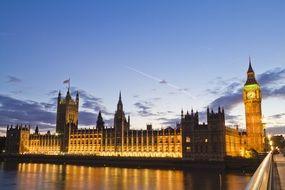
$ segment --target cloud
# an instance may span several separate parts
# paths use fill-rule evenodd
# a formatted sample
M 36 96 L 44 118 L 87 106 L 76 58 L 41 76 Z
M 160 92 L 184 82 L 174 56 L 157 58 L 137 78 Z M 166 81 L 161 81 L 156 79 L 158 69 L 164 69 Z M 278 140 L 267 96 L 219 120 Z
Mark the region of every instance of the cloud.
M 79 125 L 96 125 L 97 116 L 98 116 L 97 114 L 89 112 L 84 111 L 80 111 L 79 114 Z
M 21 90 L 14 90 L 12 91 L 9 92 L 16 95 L 21 94 L 24 92 Z
M 207 94 L 219 95 L 221 92 L 220 88 L 216 88 L 212 89 L 206 89 Z
M 59 91 L 57 90 L 52 90 L 47 93 L 48 96 L 57 97 Z
M 222 96 L 216 99 L 210 103 L 210 108 L 212 108 L 216 109 L 220 106 L 227 110 L 231 110 L 233 108 L 238 104 L 242 102 L 242 94 L 241 92 L 238 92 L 234 93 L 229 93 Z
M 266 129 L 269 128 L 281 127 L 285 127 L 284 118 L 285 120 L 285 113 L 279 113 L 277 114 L 272 115 L 265 117 L 265 118 L 264 122 L 266 126 Z
M 162 111 L 156 112 L 157 117 L 158 116 L 162 116 L 170 114 L 175 114 L 175 112 L 173 111 L 168 110 L 170 111 Z
M 224 79 L 221 77 L 216 77 L 216 78 L 212 80 L 209 82 L 209 86 L 212 86 L 212 88 L 206 89 L 207 94 L 217 95 L 221 95 L 225 93 L 230 90 L 238 90 L 235 88 L 240 87 L 242 87 L 243 83 L 243 81 L 237 78 Z
M 142 101 L 134 103 L 134 106 L 138 109 L 137 113 L 141 116 L 144 117 L 152 116 L 156 115 L 152 113 L 151 108 L 155 105 L 150 101 Z
M 0 126 L 4 126 L 8 125 L 25 124 L 29 124 L 32 126 L 39 125 L 39 128 L 45 131 L 49 130 L 54 131 L 55 129 L 56 117 L 56 113 L 57 95 L 49 100 L 49 102 L 39 102 L 28 100 L 22 100 L 18 99 L 5 95 L 0 95 Z M 80 100 L 82 103 L 82 107 L 87 109 L 79 112 L 79 125 L 89 126 L 91 125 L 96 126 L 97 115 L 100 109 L 103 115 L 108 119 L 104 118 L 105 122 L 108 126 L 112 126 L 113 120 L 108 118 L 108 116 L 113 116 L 113 113 L 108 112 L 102 104 L 102 99 L 93 96 L 84 90 L 80 90 Z M 49 91 L 48 95 L 53 95 L 59 91 Z M 76 95 L 76 90 L 73 89 L 71 94 L 74 98 Z
M 180 91 L 189 91 L 189 88 L 182 88 L 180 89 L 178 90 Z
M 55 127 L 56 129 L 55 125 L 46 124 L 42 123 L 37 123 L 39 124 L 35 124 L 31 125 L 31 132 L 32 134 L 35 130 L 36 126 L 38 126 L 40 134 L 41 133 L 45 133 L 48 132 L 46 131 L 55 132 Z
M 167 81 L 166 80 L 162 80 L 158 83 L 163 84 L 167 84 Z
M 175 118 L 170 118 L 172 119 L 161 117 L 163 118 L 158 118 L 158 119 L 162 125 L 169 126 L 177 127 L 176 126 L 176 124 L 180 122 L 180 121 L 179 117 Z
M 284 117 L 285 117 L 285 113 L 279 113 L 281 114 L 277 114 L 269 116 L 270 119 L 280 119 Z
M 265 72 L 260 75 L 257 76 L 258 80 L 258 82 L 262 85 L 269 85 L 267 84 L 271 85 L 271 84 L 276 82 L 280 80 L 285 78 L 285 69 L 278 68 L 274 68 L 276 69 L 270 70 Z
M 232 127 L 236 127 L 238 124 L 238 127 L 244 129 L 245 127 L 243 123 L 240 122 L 243 121 L 244 115 L 232 115 L 225 113 L 225 117 L 226 125 L 229 127 L 234 126 Z
M 173 95 L 177 95 L 179 93 L 175 91 L 176 92 L 171 91 L 173 92 L 169 92 L 168 94 Z
M 7 78 L 7 83 L 18 83 L 22 82 L 22 79 L 19 78 L 14 76 L 8 75 Z
M 153 98 L 150 99 L 153 101 L 159 101 L 163 98 L 157 97 Z
M 154 116 L 158 116 L 159 114 L 159 113 L 158 111 L 155 115 L 155 113 L 153 113 L 152 108 L 156 107 L 155 106 L 155 103 L 161 100 L 161 98 L 159 97 L 153 97 L 155 98 L 150 98 L 146 100 L 136 101 L 138 102 L 134 103 L 134 106 L 138 109 L 137 114 L 138 112 L 139 116 L 143 117 Z
M 137 113 L 142 117 L 148 117 L 153 116 L 155 115 L 147 110 L 139 110 Z
M 281 126 L 279 127 L 270 127 L 266 128 L 266 133 L 269 134 L 285 134 L 285 126 Z
M 285 69 L 277 68 L 270 70 L 263 73 L 257 76 L 257 80 L 260 84 L 261 86 L 263 99 L 264 98 L 274 97 L 285 98 L 285 84 L 280 83 L 280 81 L 285 79 Z M 233 108 L 238 104 L 243 102 L 242 94 L 242 90 L 244 83 L 245 82 L 232 82 L 230 83 L 226 83 L 228 84 L 224 89 L 222 92 L 221 96 L 217 98 L 213 101 L 210 103 L 210 107 L 217 108 L 218 106 L 222 106 L 223 107 L 227 110 L 231 110 Z M 212 90 L 212 91 L 214 95 L 217 95 L 219 88 L 216 88 Z M 209 90 L 208 88 L 207 92 L 211 92 L 210 88 Z
M 271 90 L 271 95 L 282 98 L 285 98 L 285 85 L 277 89 L 274 89 L 272 92 Z
M 33 101 L 25 101 L 16 99 L 8 96 L 2 95 L 0 95 L 0 124 L 3 125 L 9 124 L 28 123 L 32 123 L 30 124 L 36 123 L 55 124 L 55 114 L 56 113 L 47 111 L 44 104 Z
M 111 114 L 103 104 L 103 102 L 102 98 L 100 98 L 96 97 L 84 90 L 75 88 L 76 87 L 72 87 L 71 90 L 71 94 L 74 98 L 76 95 L 78 90 L 79 94 L 79 96 L 81 104 L 81 107 L 87 109 L 91 111 L 95 111 L 96 113 L 100 111 L 106 115 L 110 116 L 114 114 L 112 112 Z
M 45 109 L 54 109 L 55 108 L 55 104 L 53 103 L 46 103 L 42 102 L 40 103 L 43 107 L 44 106 Z
M 96 124 L 97 118 L 98 117 L 98 113 L 93 113 L 84 111 L 80 111 L 79 114 L 79 126 L 94 126 L 95 128 Z M 105 123 L 105 126 L 111 127 L 113 124 L 113 118 L 109 119 L 106 119 L 105 115 L 106 114 L 102 113 L 102 116 Z

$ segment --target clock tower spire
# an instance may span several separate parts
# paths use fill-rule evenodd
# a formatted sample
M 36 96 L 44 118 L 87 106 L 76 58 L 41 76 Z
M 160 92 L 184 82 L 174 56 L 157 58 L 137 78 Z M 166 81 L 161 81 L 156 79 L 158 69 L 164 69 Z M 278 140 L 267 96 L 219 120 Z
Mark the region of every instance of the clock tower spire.
M 249 65 L 247 73 L 247 79 L 243 89 L 243 97 L 245 108 L 246 129 L 247 133 L 247 148 L 256 150 L 258 152 L 262 152 L 264 149 L 264 132 L 262 122 L 262 117 L 261 100 L 262 102 L 261 90 L 260 86 L 256 80 L 255 78 L 255 74 L 251 64 L 251 60 L 249 57 Z
M 251 62 L 251 58 L 249 56 L 249 65 L 247 73 L 247 80 L 245 84 L 246 85 L 254 84 L 258 84 L 258 83 L 255 78 L 255 74 L 252 68 Z

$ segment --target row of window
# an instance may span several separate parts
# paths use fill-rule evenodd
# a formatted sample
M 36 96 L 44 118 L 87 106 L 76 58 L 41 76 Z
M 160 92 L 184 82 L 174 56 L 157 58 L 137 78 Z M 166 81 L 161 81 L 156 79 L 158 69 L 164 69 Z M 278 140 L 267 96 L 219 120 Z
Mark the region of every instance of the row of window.
M 39 142 L 30 142 L 32 143 L 27 142 L 23 143 L 26 145 L 35 146 L 56 146 L 60 144 L 58 141 L 49 141 L 41 142 L 37 141 Z
M 144 142 L 140 141 L 135 141 L 135 139 L 132 143 L 132 141 L 127 142 L 126 140 L 122 143 L 130 145 L 135 144 L 135 145 L 140 144 L 141 146 L 141 144 L 145 145 L 149 144 L 148 145 L 156 144 L 154 145 L 163 144 L 175 144 L 180 145 L 180 141 L 179 140 L 175 143 L 174 141 L 169 141 L 171 142 L 167 141 L 163 142 L 164 141 L 159 141 L 157 144 L 157 141 L 148 142 L 148 144 L 145 140 Z M 100 144 L 98 145 L 102 144 L 101 140 L 97 141 L 87 140 L 72 140 L 71 139 L 70 144 Z M 115 141 L 113 140 L 109 140 L 107 141 L 103 141 L 104 144 L 115 144 Z M 117 144 L 121 144 L 122 142 L 119 140 L 117 140 Z
M 103 136 L 100 134 L 73 134 L 69 137 L 74 138 L 100 138 Z
M 166 149 L 161 148 L 157 149 L 155 148 L 151 149 L 143 148 L 144 149 L 140 148 L 123 148 L 122 151 L 125 152 L 180 152 L 180 150 L 178 147 L 177 149 L 173 148 L 164 148 Z M 90 149 L 89 147 L 89 149 L 85 147 L 86 148 L 80 147 L 82 148 L 71 147 L 70 150 L 70 152 L 76 151 L 80 152 L 81 151 L 93 151 L 97 152 L 104 151 L 115 151 L 115 149 L 113 148 L 96 148 Z

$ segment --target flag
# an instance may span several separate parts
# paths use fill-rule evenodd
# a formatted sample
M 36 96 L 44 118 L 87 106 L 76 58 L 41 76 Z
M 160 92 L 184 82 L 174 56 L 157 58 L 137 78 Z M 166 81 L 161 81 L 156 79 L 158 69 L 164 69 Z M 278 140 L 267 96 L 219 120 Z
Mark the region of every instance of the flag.
M 63 84 L 68 84 L 68 88 L 70 88 L 70 78 L 68 79 L 63 81 Z
M 68 83 L 69 84 L 70 83 L 70 79 L 66 79 L 68 80 L 64 80 L 63 83 L 63 84 L 67 84 Z

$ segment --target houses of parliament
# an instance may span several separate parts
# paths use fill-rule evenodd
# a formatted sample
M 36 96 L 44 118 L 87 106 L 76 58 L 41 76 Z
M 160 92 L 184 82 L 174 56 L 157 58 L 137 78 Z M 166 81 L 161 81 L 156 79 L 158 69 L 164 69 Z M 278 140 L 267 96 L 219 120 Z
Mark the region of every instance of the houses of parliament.
M 262 122 L 261 101 L 262 99 L 260 86 L 257 81 L 250 61 L 247 73 L 247 79 L 243 88 L 243 98 L 245 109 L 246 127 L 246 131 L 226 126 L 224 109 L 219 107 L 216 111 L 207 108 L 207 123 L 199 124 L 199 112 L 190 111 L 185 113 L 182 109 L 180 123 L 174 128 L 169 127 L 164 129 L 154 130 L 151 125 L 147 125 L 146 130 L 130 129 L 130 116 L 126 117 L 123 107 L 123 101 L 120 93 L 116 111 L 114 115 L 114 123 L 110 129 L 105 126 L 103 117 L 101 112 L 98 113 L 96 127 L 88 129 L 82 129 L 78 128 L 79 93 L 72 99 L 69 88 L 64 98 L 59 91 L 57 102 L 56 133 L 52 134 L 49 132 L 45 134 L 40 134 L 37 126 L 33 133 L 29 126 L 7 126 L 5 151 L 9 154 L 44 154 L 59 155 L 63 154 L 126 157 L 168 157 L 195 160 L 223 160 L 227 156 L 240 157 L 245 157 L 248 150 L 254 150 L 258 152 L 264 152 L 264 128 Z

